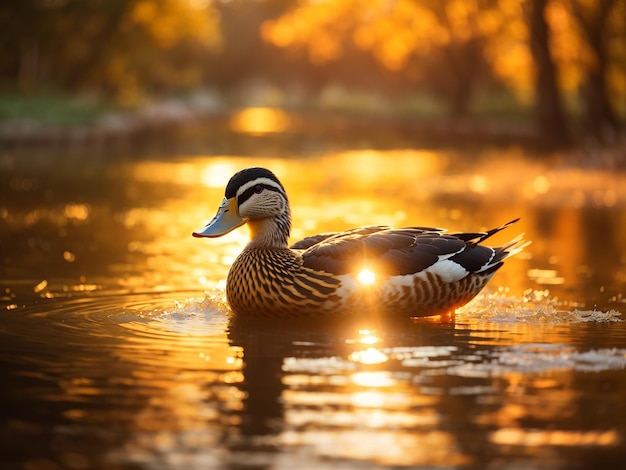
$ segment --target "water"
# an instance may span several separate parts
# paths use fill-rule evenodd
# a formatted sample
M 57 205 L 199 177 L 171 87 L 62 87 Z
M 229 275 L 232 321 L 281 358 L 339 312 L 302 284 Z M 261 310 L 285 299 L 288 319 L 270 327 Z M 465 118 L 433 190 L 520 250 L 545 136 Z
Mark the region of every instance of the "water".
M 0 355 L 2 419 L 0 423 L 0 467 L 10 469 L 215 469 L 550 468 L 620 468 L 626 456 L 626 335 L 624 285 L 626 278 L 626 182 L 622 174 L 545 165 L 513 152 L 504 156 L 483 153 L 470 163 L 451 152 L 404 151 L 333 152 L 305 159 L 181 156 L 168 158 L 118 159 L 4 155 L 1 159 Z M 335 321 L 242 321 L 231 318 L 222 293 L 228 266 L 247 239 L 245 228 L 218 240 L 194 240 L 190 234 L 213 216 L 230 174 L 246 165 L 266 165 L 281 177 L 290 195 L 296 238 L 319 232 L 369 224 L 446 226 L 453 230 L 487 229 L 521 215 L 522 220 L 493 242 L 504 242 L 523 231 L 534 243 L 500 270 L 485 293 L 451 318 L 410 321 L 363 318 Z

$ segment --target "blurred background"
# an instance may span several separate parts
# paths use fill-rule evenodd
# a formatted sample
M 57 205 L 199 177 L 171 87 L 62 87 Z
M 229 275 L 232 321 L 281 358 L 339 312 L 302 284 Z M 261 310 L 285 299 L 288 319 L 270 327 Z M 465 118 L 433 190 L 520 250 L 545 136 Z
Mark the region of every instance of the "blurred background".
M 408 126 L 405 133 L 443 139 L 513 140 L 555 146 L 579 143 L 619 144 L 626 112 L 626 0 L 88 0 L 4 0 L 0 9 L 0 143 L 4 145 L 109 137 L 148 136 L 157 131 L 192 133 L 193 124 L 206 119 L 255 132 L 284 131 L 289 125 L 315 129 L 321 116 L 343 116 L 329 125 Z M 246 107 L 280 108 L 291 113 L 232 117 L 230 110 Z M 612 157 L 623 163 L 623 154 Z

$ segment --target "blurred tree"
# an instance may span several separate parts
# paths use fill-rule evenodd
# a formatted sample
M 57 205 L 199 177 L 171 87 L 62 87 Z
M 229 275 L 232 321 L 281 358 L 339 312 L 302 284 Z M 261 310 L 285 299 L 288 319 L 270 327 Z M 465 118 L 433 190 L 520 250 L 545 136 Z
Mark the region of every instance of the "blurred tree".
M 347 59 L 352 45 L 369 53 L 391 73 L 446 100 L 451 114 L 457 116 L 466 114 L 476 90 L 499 80 L 511 88 L 522 102 L 532 103 L 536 111 L 538 129 L 544 138 L 554 142 L 565 142 L 570 138 L 563 97 L 575 98 L 584 89 L 588 123 L 594 128 L 616 128 L 617 120 L 611 97 L 626 95 L 626 51 L 625 45 L 626 15 L 625 0 L 397 0 L 393 2 L 382 0 L 345 0 L 323 1 L 303 0 L 279 17 L 265 22 L 260 29 L 265 40 L 289 52 L 302 51 L 311 63 L 320 67 Z
M 550 30 L 545 17 L 546 13 L 546 6 L 549 0 L 531 0 L 526 3 L 528 13 L 530 33 L 529 41 L 535 68 L 535 88 L 536 92 L 535 105 L 538 121 L 539 131 L 544 139 L 553 143 L 563 143 L 569 140 L 568 129 L 557 79 L 557 71 L 550 48 Z
M 552 139 L 564 138 L 562 124 L 551 124 L 551 120 L 562 121 L 565 113 L 561 100 L 566 98 L 571 111 L 578 110 L 580 100 L 585 113 L 586 131 L 590 131 L 598 137 L 614 134 L 619 124 L 616 111 L 618 100 L 626 95 L 626 0 L 552 0 L 543 2 L 498 0 L 499 8 L 491 11 L 489 15 L 481 14 L 481 22 L 484 26 L 486 53 L 494 71 L 516 91 L 521 99 L 535 102 L 538 118 L 538 126 Z M 580 25 L 580 16 L 584 14 L 585 27 Z M 541 38 L 542 21 L 545 35 Z M 559 98 L 554 97 L 555 90 L 560 94 Z M 555 128 L 559 133 L 553 134 Z
M 399 0 L 392 2 L 380 0 L 303 1 L 277 19 L 265 22 L 261 28 L 263 38 L 276 46 L 287 49 L 304 50 L 312 64 L 320 66 L 345 58 L 352 45 L 362 51 L 368 51 L 388 70 L 437 94 L 448 102 L 450 113 L 454 116 L 461 116 L 467 113 L 471 96 L 478 80 L 487 68 L 482 57 L 482 38 L 475 18 L 481 2 L 469 2 L 458 0 Z
M 79 88 L 88 82 L 95 80 L 100 68 L 107 59 L 108 49 L 121 26 L 124 18 L 132 13 L 137 6 L 135 0 L 111 0 L 106 7 L 106 13 L 95 5 L 85 1 L 81 6 L 72 6 L 71 13 L 74 18 L 69 40 L 75 39 L 70 36 L 80 31 L 77 27 L 86 20 L 90 23 L 89 27 L 82 29 L 84 39 L 89 39 L 88 53 L 75 54 L 75 59 L 68 62 L 63 74 L 65 81 L 70 88 Z M 100 15 L 99 21 L 95 22 L 92 18 L 97 15 L 98 11 L 105 14 Z
M 286 83 L 289 78 L 295 80 L 294 70 L 290 70 L 286 63 L 288 59 L 273 47 L 261 40 L 259 32 L 259 25 L 270 18 L 278 16 L 293 3 L 293 0 L 260 0 L 252 2 L 248 0 L 231 0 L 223 2 L 215 2 L 215 7 L 220 19 L 220 26 L 224 47 L 206 60 L 207 74 L 207 79 L 210 85 L 218 87 L 223 90 L 231 90 L 240 87 L 244 87 L 252 81 L 265 79 L 280 86 Z
M 515 97 L 521 107 L 534 104 L 539 129 L 554 141 L 567 138 L 565 109 L 574 110 L 581 101 L 588 128 L 600 136 L 617 127 L 626 105 L 626 0 L 173 0 L 4 0 L 0 6 L 0 91 L 34 92 L 43 90 L 86 91 L 111 97 L 128 105 L 150 96 L 205 86 L 233 92 L 230 97 L 248 99 L 253 93 L 238 95 L 239 90 L 266 90 L 272 87 L 276 105 L 294 96 L 316 93 L 329 84 L 372 90 L 374 96 L 400 96 L 408 91 L 427 98 L 429 111 L 431 95 L 437 97 L 454 117 L 468 115 L 481 91 L 498 106 L 493 89 Z
M 623 50 L 626 43 L 626 2 L 617 0 L 597 0 L 593 1 L 569 0 L 571 12 L 578 22 L 583 36 L 586 40 L 589 59 L 586 65 L 586 79 L 583 85 L 583 97 L 585 108 L 587 124 L 596 137 L 605 140 L 614 140 L 619 126 L 617 116 L 610 101 L 609 81 L 608 76 L 612 63 L 611 56 L 612 42 L 617 41 L 621 44 L 623 56 L 626 51 Z M 621 66 L 626 68 L 626 57 L 622 56 Z
M 194 86 L 201 82 L 204 56 L 220 45 L 219 19 L 209 1 L 193 0 L 4 0 L 0 13 L 0 68 L 2 72 L 1 85 L 5 90 L 18 89 L 24 92 L 46 89 L 85 90 L 102 93 L 129 103 L 139 99 L 142 93 L 153 93 L 165 89 L 173 89 Z
M 445 64 L 437 68 L 437 76 L 432 76 L 432 82 L 439 91 L 439 95 L 447 97 L 452 115 L 457 116 L 464 116 L 468 114 L 470 103 L 480 79 L 484 79 L 488 66 L 483 59 L 484 37 L 477 21 L 482 8 L 486 8 L 490 2 L 483 1 L 467 2 L 456 0 L 434 1 L 423 2 L 425 7 L 432 8 L 442 32 L 442 37 L 438 44 L 441 59 Z

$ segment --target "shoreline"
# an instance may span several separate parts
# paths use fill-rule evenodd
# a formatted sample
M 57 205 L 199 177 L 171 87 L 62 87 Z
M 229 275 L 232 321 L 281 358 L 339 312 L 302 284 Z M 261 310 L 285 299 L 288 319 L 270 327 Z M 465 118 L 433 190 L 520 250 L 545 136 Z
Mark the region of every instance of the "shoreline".
M 3 153 L 87 153 L 102 156 L 119 153 L 178 153 L 201 152 L 266 156 L 311 155 L 340 149 L 449 148 L 472 150 L 517 147 L 543 158 L 555 153 L 572 160 L 573 166 L 609 168 L 626 171 L 626 131 L 613 138 L 614 142 L 606 144 L 583 138 L 567 146 L 554 146 L 543 141 L 531 123 L 493 117 L 469 117 L 461 119 L 438 117 L 431 118 L 403 113 L 394 114 L 352 110 L 297 109 L 270 107 L 228 108 L 211 104 L 192 106 L 179 101 L 170 101 L 133 111 L 109 112 L 85 124 L 62 124 L 33 119 L 0 119 L 0 147 Z M 261 109 L 280 114 L 283 124 L 278 130 L 241 129 L 234 121 L 240 113 L 250 109 Z

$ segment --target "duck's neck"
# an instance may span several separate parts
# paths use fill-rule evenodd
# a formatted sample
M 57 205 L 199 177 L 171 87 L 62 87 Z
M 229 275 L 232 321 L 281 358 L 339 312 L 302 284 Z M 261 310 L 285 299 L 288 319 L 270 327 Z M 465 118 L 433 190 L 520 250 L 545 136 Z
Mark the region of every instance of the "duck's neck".
M 287 212 L 278 217 L 262 219 L 252 219 L 247 222 L 250 229 L 251 237 L 250 246 L 257 248 L 281 249 L 288 248 L 288 239 L 290 234 L 291 224 L 290 212 Z

